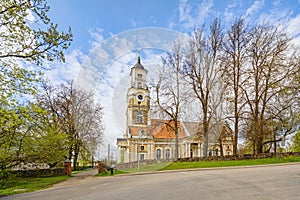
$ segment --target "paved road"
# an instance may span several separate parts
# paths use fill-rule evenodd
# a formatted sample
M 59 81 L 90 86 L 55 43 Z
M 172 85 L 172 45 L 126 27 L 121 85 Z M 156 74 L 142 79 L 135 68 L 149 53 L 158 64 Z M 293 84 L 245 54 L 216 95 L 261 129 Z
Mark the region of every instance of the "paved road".
M 68 182 L 61 183 L 49 189 L 32 193 L 27 193 L 3 198 L 3 200 L 10 199 L 15 199 L 30 200 L 34 199 L 51 200 L 81 199 L 126 200 L 141 200 L 178 199 L 198 199 L 221 200 L 227 199 L 264 200 L 284 199 L 291 200 L 300 199 L 300 163 L 287 165 L 277 166 L 270 166 L 243 168 L 213 169 L 202 169 L 195 171 L 185 171 L 129 176 L 99 177 L 87 177 L 78 179 L 72 179 Z

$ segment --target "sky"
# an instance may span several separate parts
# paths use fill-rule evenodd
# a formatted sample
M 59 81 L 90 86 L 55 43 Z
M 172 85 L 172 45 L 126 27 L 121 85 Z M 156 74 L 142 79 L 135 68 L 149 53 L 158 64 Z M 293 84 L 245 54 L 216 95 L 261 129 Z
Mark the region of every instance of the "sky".
M 51 69 L 44 74 L 54 83 L 59 83 L 73 79 L 84 88 L 95 91 L 95 98 L 104 108 L 104 119 L 105 135 L 103 144 L 97 153 L 95 158 L 102 159 L 107 155 L 107 147 L 109 143 L 116 157 L 116 138 L 121 137 L 125 134 L 125 126 L 126 94 L 130 79 L 129 75 L 130 69 L 136 62 L 139 47 L 141 51 L 142 63 L 149 72 L 148 77 L 149 86 L 155 82 L 155 69 L 159 64 L 161 55 L 172 49 L 173 40 L 178 39 L 184 43 L 193 29 L 212 22 L 215 18 L 219 18 L 225 28 L 230 26 L 238 17 L 246 17 L 252 23 L 266 21 L 284 29 L 294 38 L 293 42 L 300 45 L 300 0 L 177 0 L 52 0 L 47 2 L 50 6 L 49 16 L 53 22 L 59 24 L 59 30 L 66 30 L 71 27 L 74 39 L 69 49 L 65 53 L 67 62 L 61 63 L 55 62 L 51 64 Z

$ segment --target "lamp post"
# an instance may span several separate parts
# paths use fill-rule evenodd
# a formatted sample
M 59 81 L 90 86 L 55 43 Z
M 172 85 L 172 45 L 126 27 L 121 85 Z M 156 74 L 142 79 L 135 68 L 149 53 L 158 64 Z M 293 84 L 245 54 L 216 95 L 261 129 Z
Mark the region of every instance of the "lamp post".
M 138 101 L 138 116 L 137 114 L 138 120 L 138 142 L 137 155 L 138 159 L 137 157 L 138 163 L 138 173 L 140 170 L 140 154 L 139 156 L 140 148 L 140 124 L 141 122 L 139 116 L 140 118 L 139 114 L 140 116 L 140 107 L 141 101 Z

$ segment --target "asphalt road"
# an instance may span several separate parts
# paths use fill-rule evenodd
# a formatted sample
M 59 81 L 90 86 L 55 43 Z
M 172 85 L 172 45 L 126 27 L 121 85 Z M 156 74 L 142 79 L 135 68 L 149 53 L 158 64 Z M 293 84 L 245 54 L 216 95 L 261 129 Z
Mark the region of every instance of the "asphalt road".
M 112 200 L 142 200 L 159 200 L 172 199 L 177 200 L 182 199 L 186 200 L 191 199 L 222 200 L 228 199 L 263 200 L 274 200 L 278 199 L 293 200 L 300 200 L 300 163 L 292 164 L 276 166 L 271 166 L 239 168 L 215 169 L 202 169 L 194 171 L 182 171 L 163 173 L 126 176 L 100 177 L 84 177 L 75 179 L 56 185 L 52 188 L 36 192 L 5 197 L 1 200 L 11 199 L 34 200 L 32 199 L 51 200 L 83 199 Z

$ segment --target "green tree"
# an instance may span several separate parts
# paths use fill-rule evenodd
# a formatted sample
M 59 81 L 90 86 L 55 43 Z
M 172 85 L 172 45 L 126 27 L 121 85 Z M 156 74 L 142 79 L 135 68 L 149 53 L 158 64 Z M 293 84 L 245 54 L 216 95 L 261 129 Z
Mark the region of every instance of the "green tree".
M 297 132 L 293 139 L 293 143 L 292 148 L 291 148 L 293 152 L 300 152 L 300 131 L 298 132 Z
M 28 135 L 33 134 L 29 130 L 29 125 L 35 122 L 34 117 L 38 110 L 34 110 L 32 106 L 26 102 L 24 96 L 36 94 L 35 84 L 39 79 L 39 66 L 43 65 L 45 61 L 51 62 L 55 60 L 64 61 L 64 50 L 68 48 L 72 39 L 72 35 L 70 29 L 66 32 L 62 32 L 58 31 L 58 25 L 53 23 L 47 15 L 50 8 L 47 4 L 46 0 L 2 0 L 0 3 L 0 39 L 1 43 L 0 48 L 0 150 L 1 168 L 6 168 L 16 164 L 26 157 L 23 156 Z
M 38 68 L 27 68 L 23 66 L 34 65 L 42 66 L 45 61 L 55 61 L 53 60 L 65 61 L 63 52 L 68 48 L 72 39 L 71 29 L 66 32 L 62 32 L 58 31 L 58 25 L 53 23 L 47 15 L 47 13 L 50 9 L 45 0 L 2 0 L 0 4 L 1 7 L 0 12 L 0 38 L 1 42 L 0 51 L 0 91 L 1 103 L 4 104 L 13 102 L 16 98 L 16 94 L 22 94 L 27 93 L 32 94 L 34 91 L 33 82 L 37 80 L 37 74 Z
M 6 116 L 10 116 L 8 121 L 1 117 L 1 135 L 0 139 L 1 151 L 0 157 L 1 169 L 10 168 L 21 163 L 35 162 L 44 163 L 48 163 L 49 165 L 53 165 L 53 163 L 57 163 L 64 160 L 67 154 L 66 147 L 66 135 L 58 131 L 59 130 L 51 125 L 51 121 L 47 112 L 34 104 L 27 104 L 29 105 L 19 107 L 6 113 Z
M 84 158 L 88 155 L 91 157 L 95 152 L 97 147 L 101 142 L 104 130 L 102 120 L 102 114 L 103 108 L 94 101 L 94 94 L 75 85 L 73 81 L 72 81 L 67 84 L 63 84 L 59 86 L 55 87 L 45 84 L 43 86 L 43 90 L 37 97 L 38 104 L 40 105 L 51 114 L 52 123 L 59 131 L 68 135 L 65 145 L 68 152 L 66 156 L 69 160 L 73 159 L 73 167 L 76 169 L 79 158 Z
M 0 53 L 0 66 L 10 66 L 17 61 L 22 61 L 26 60 L 42 66 L 44 58 L 49 61 L 54 61 L 55 59 L 64 61 L 64 56 L 63 51 L 69 47 L 72 36 L 70 29 L 68 32 L 58 32 L 58 25 L 53 23 L 47 15 L 50 8 L 45 0 L 1 0 L 0 21 L 0 25 L 1 29 L 0 33 L 1 42 Z

